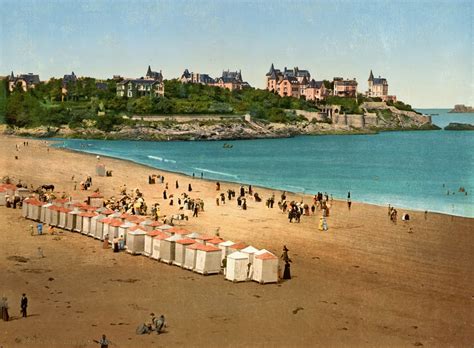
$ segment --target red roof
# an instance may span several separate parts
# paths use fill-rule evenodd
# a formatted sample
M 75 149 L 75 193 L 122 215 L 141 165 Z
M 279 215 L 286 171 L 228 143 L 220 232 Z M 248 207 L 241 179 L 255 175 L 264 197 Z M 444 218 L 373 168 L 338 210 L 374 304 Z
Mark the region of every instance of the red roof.
M 232 249 L 239 250 L 243 249 L 248 246 L 248 245 L 243 242 L 238 242 L 233 245 L 229 247 Z
M 200 249 L 201 246 L 205 246 L 201 243 L 199 243 L 195 242 L 195 243 L 186 247 L 186 248 L 195 250 Z
M 57 203 L 63 204 L 69 202 L 69 199 L 65 198 L 63 199 L 56 199 L 52 202 Z
M 16 185 L 12 184 L 2 184 L 0 187 L 1 187 L 8 190 L 14 190 L 14 192 L 17 188 Z
M 58 207 L 58 208 L 57 210 L 64 213 L 68 213 L 72 211 L 73 210 L 63 207 Z
M 176 227 L 172 227 L 172 228 L 167 230 L 167 232 L 171 233 L 180 234 L 187 234 L 191 233 L 187 230 L 182 228 Z
M 146 233 L 146 229 L 142 226 L 136 225 L 137 226 L 133 226 L 129 228 L 129 231 L 134 231 L 138 230 L 145 231 Z
M 218 244 L 224 241 L 224 240 L 218 237 L 214 237 L 213 239 L 207 240 L 206 239 L 206 243 L 217 244 Z
M 118 220 L 114 220 L 110 222 L 109 225 L 110 226 L 115 227 L 119 227 L 123 224 L 122 221 Z
M 130 214 L 126 213 L 122 213 L 119 217 L 123 219 L 125 219 L 131 216 Z
M 159 221 L 153 221 L 153 222 L 149 224 L 149 226 L 156 227 L 163 225 L 163 223 Z
M 99 192 L 95 192 L 88 197 L 90 198 L 103 198 L 104 196 Z
M 60 208 L 58 206 L 52 205 L 48 207 L 47 208 L 47 209 L 52 210 L 56 210 L 56 211 Z
M 274 255 L 268 252 L 265 252 L 265 253 L 257 255 L 258 256 L 255 256 L 256 259 L 260 259 L 264 260 L 271 259 L 277 259 L 279 258 Z
M 110 209 L 107 209 L 103 211 L 100 213 L 104 215 L 109 215 L 115 213 L 114 211 Z
M 202 235 L 196 238 L 196 239 L 200 240 L 207 241 L 214 239 L 216 237 L 206 235 Z
M 183 239 L 177 240 L 176 243 L 183 244 L 183 245 L 187 245 L 196 243 L 197 242 L 193 239 L 189 238 L 185 238 Z
M 153 230 L 153 231 L 147 233 L 148 236 L 154 237 L 159 236 L 163 234 L 162 232 L 157 230 Z
M 108 224 L 109 223 L 113 221 L 115 219 L 110 218 L 106 217 L 108 218 L 104 218 L 98 221 L 100 221 L 100 222 Z
M 199 250 L 207 252 L 219 251 L 220 252 L 222 250 L 217 247 L 211 245 L 207 245 L 199 244 L 196 250 Z M 196 244 L 198 244 L 197 242 Z
M 83 212 L 79 214 L 80 216 L 85 217 L 93 217 L 99 215 L 93 212 Z

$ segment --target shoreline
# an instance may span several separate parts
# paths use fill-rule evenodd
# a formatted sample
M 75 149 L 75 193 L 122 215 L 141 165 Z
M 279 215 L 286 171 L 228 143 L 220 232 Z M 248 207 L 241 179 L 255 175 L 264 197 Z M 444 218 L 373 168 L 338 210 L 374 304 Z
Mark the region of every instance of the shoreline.
M 126 162 L 153 170 L 158 170 L 167 173 L 181 176 L 192 179 L 192 175 L 177 171 L 173 171 L 166 169 L 164 169 L 129 159 L 97 153 L 62 147 L 58 147 L 54 146 L 54 148 L 75 153 L 89 155 L 94 157 L 98 155 L 102 157 Z M 423 213 L 427 210 L 429 214 L 437 214 L 462 218 L 474 219 L 474 217 L 449 213 L 435 210 L 418 209 L 400 204 L 402 205 L 392 205 L 397 209 L 402 209 L 405 211 Z M 267 186 L 257 185 L 250 183 L 253 188 L 268 191 L 278 191 L 279 193 L 286 192 L 293 195 L 303 197 L 307 199 L 311 199 L 315 193 L 286 190 Z M 195 180 L 202 180 L 213 184 L 217 181 L 231 185 L 249 185 L 249 183 L 222 179 L 201 178 L 196 175 Z M 354 200 L 351 199 L 352 203 L 361 204 L 387 209 L 387 205 L 384 205 L 366 201 Z M 333 200 L 344 204 L 347 202 L 344 198 L 338 197 Z M 54 140 L 54 138 L 48 138 L 50 142 L 60 143 L 62 140 Z M 47 141 L 44 139 L 35 139 L 41 141 Z M 88 139 L 77 139 L 80 140 L 90 140 Z

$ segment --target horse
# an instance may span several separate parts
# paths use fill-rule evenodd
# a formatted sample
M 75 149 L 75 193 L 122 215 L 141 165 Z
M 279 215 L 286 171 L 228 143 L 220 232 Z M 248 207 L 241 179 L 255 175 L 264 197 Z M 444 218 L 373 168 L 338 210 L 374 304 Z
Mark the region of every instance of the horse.
M 47 185 L 42 185 L 41 188 L 46 191 L 50 191 L 48 190 L 54 191 L 55 186 L 51 184 Z

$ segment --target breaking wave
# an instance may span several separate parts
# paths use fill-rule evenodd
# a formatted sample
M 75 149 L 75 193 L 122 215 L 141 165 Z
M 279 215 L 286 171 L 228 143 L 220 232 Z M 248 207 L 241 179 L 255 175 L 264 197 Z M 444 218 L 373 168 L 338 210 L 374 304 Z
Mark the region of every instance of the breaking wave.
M 151 159 L 154 159 L 159 161 L 172 163 L 176 163 L 176 161 L 174 160 L 164 158 L 156 156 L 148 155 L 147 157 Z
M 226 173 L 215 171 L 212 170 L 195 167 L 193 167 L 193 169 L 204 172 L 208 173 L 215 174 L 228 177 L 232 177 L 237 179 L 238 177 L 237 175 Z

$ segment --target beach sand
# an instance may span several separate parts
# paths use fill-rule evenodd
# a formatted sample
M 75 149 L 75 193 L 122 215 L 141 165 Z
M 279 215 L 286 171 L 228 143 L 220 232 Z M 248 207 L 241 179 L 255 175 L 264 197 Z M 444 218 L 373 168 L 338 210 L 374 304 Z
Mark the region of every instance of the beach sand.
M 21 211 L 0 207 L 0 294 L 8 296 L 12 321 L 0 323 L 0 346 L 57 347 L 94 347 L 103 332 L 117 347 L 178 346 L 405 346 L 471 346 L 474 341 L 474 242 L 474 219 L 429 213 L 426 221 L 422 212 L 410 212 L 411 221 L 392 223 L 387 216 L 387 208 L 353 202 L 350 212 L 345 202 L 334 202 L 328 222 L 329 230 L 323 233 L 316 227 L 320 216 L 302 217 L 301 223 L 291 223 L 277 208 L 267 209 L 264 202 L 273 191 L 254 187 L 263 199 L 260 204 L 248 199 L 248 211 L 239 210 L 235 200 L 220 206 L 215 205 L 215 183 L 165 172 L 124 161 L 101 157 L 101 161 L 114 172 L 112 177 L 95 177 L 96 157 L 53 148 L 48 151 L 44 142 L 27 139 L 30 145 L 15 151 L 15 144 L 22 144 L 23 139 L 1 136 L 0 176 L 6 175 L 33 185 L 54 184 L 59 192 L 67 192 L 75 198 L 85 198 L 88 192 L 73 190 L 72 174 L 78 182 L 88 175 L 93 175 L 93 189 L 99 188 L 107 196 L 118 195 L 120 186 L 125 183 L 129 189 L 139 187 L 148 203 L 160 202 L 163 214 L 177 212 L 177 206 L 170 207 L 162 198 L 163 184 L 147 185 L 148 174 L 163 174 L 170 187 L 169 193 L 180 194 L 191 182 L 193 190 L 190 196 L 204 198 L 206 212 L 181 224 L 190 231 L 211 234 L 219 227 L 221 238 L 245 242 L 258 248 L 265 248 L 280 256 L 284 244 L 288 246 L 293 279 L 277 284 L 260 285 L 254 282 L 235 284 L 224 280 L 222 275 L 203 276 L 146 258 L 102 249 L 101 242 L 75 233 L 65 232 L 55 236 L 30 236 L 30 226 L 34 222 L 21 218 Z M 135 327 L 148 319 L 151 312 L 166 315 L 168 327 L 165 334 L 136 336 Z M 20 319 L 20 297 L 24 291 L 30 300 L 28 319 Z M 221 183 L 221 193 L 232 187 L 238 192 L 239 184 Z M 37 256 L 37 247 L 43 248 L 45 259 Z M 301 195 L 290 195 L 290 199 L 301 199 Z M 175 189 L 175 180 L 179 180 L 180 190 Z M 304 197 L 305 202 L 310 203 L 310 197 Z M 281 192 L 274 191 L 278 200 Z

